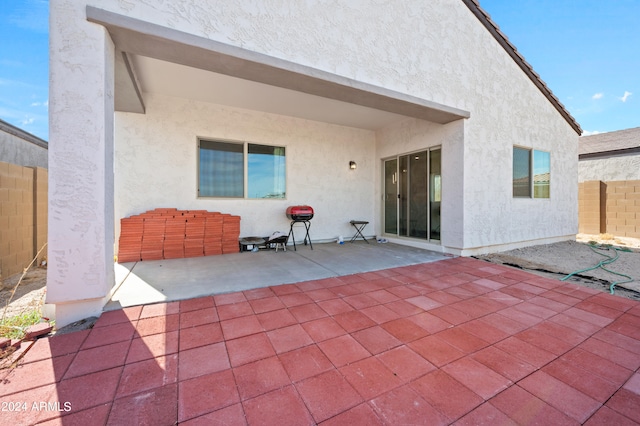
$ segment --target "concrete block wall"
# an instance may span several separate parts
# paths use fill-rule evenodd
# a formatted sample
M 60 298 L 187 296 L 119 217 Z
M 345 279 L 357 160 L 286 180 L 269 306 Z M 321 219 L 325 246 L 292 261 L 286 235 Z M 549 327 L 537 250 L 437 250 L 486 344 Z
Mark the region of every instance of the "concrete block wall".
M 611 181 L 606 183 L 607 188 L 606 195 L 606 214 L 607 232 L 617 236 L 640 238 L 640 180 L 632 181 Z
M 47 239 L 47 170 L 35 167 L 25 167 L 4 162 L 0 162 L 0 276 L 5 278 L 21 272 L 28 265 Z
M 606 228 L 605 195 L 606 187 L 604 183 L 600 181 L 589 181 L 579 183 L 579 233 L 596 234 L 604 233 Z
M 607 182 L 595 181 L 587 181 L 579 183 L 579 232 L 590 234 L 608 233 L 616 236 L 640 238 L 640 180 L 612 181 Z

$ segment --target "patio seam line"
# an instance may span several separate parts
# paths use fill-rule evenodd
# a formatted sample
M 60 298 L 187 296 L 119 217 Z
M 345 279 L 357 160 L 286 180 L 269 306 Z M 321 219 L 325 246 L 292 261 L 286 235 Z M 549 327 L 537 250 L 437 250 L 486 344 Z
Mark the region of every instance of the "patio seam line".
M 333 274 L 332 277 L 339 277 L 340 275 L 339 273 L 335 271 L 308 257 L 301 253 L 299 255 L 304 258 L 313 263 L 319 266 Z
M 115 401 L 126 397 L 117 398 L 118 389 L 122 380 L 126 364 L 127 366 L 127 357 L 132 345 L 133 340 L 138 333 L 134 325 L 134 331 L 130 337 L 128 341 L 128 346 L 124 357 L 123 364 L 119 366 L 109 368 L 120 368 L 120 370 L 117 383 L 113 392 L 114 392 L 108 411 L 106 419 L 107 423 L 110 417 L 115 404 Z M 134 319 L 130 319 L 129 321 L 136 321 L 139 319 L 142 308 L 138 314 L 138 318 Z M 87 407 L 85 410 L 92 408 L 96 408 L 102 404 L 98 404 L 91 407 Z M 76 357 L 81 351 L 82 350 L 77 350 Z M 87 334 L 87 339 L 91 333 L 91 332 Z M 92 374 L 90 373 L 86 373 L 85 375 Z M 105 370 L 99 370 L 102 371 L 107 371 Z M 80 348 L 83 346 L 81 344 Z M 82 377 L 81 375 L 77 377 Z M 91 330 L 93 331 L 93 327 Z M 71 365 L 70 363 L 69 369 Z
M 111 416 L 115 403 L 115 402 L 118 398 L 117 397 L 118 389 L 120 385 L 123 375 L 125 369 L 124 365 L 120 367 L 121 369 L 118 380 L 118 382 L 114 390 L 114 395 L 112 399 L 112 403 L 110 404 L 106 420 L 108 423 L 108 420 Z M 127 351 L 127 356 L 128 354 L 128 350 L 130 349 L 130 345 L 129 344 L 129 348 Z M 126 356 L 125 358 L 125 366 L 126 364 Z M 123 398 L 125 397 L 120 397 Z
M 88 332 L 79 344 L 71 360 L 62 373 L 59 380 L 55 382 L 56 384 L 62 382 L 65 376 L 68 372 L 71 367 L 71 366 L 78 356 L 80 352 L 80 348 L 84 345 L 90 334 L 90 332 Z M 32 347 L 37 342 L 37 338 L 33 343 Z M 55 357 L 52 355 L 51 360 Z M 58 356 L 62 356 L 64 355 L 60 355 Z M 29 351 L 31 348 L 30 346 Z

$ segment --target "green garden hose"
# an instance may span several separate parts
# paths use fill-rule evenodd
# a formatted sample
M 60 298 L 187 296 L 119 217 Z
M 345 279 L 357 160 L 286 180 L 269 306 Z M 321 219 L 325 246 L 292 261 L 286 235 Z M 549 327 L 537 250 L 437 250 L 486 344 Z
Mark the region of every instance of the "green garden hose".
M 609 245 L 597 245 L 594 243 L 590 243 L 589 247 L 596 253 L 606 258 L 598 263 L 598 264 L 592 267 L 579 270 L 573 272 L 560 280 L 564 281 L 574 275 L 599 268 L 607 272 L 623 277 L 627 278 L 626 280 L 618 281 L 614 281 L 610 286 L 610 293 L 614 295 L 614 289 L 616 285 L 632 282 L 633 278 L 627 275 L 607 269 L 605 266 L 615 262 L 619 257 L 619 251 L 630 252 L 630 250 L 626 248 L 620 248 Z M 615 256 L 609 256 L 596 250 L 614 250 Z

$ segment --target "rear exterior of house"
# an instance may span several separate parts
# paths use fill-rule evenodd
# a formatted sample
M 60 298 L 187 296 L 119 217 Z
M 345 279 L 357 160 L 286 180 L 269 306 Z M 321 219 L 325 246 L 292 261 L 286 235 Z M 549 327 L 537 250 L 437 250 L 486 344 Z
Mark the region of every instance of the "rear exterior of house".
M 236 0 L 200 3 L 178 1 L 163 3 L 72 0 L 51 2 L 50 185 L 49 269 L 47 302 L 55 305 L 58 326 L 100 312 L 114 284 L 113 257 L 117 252 L 120 219 L 159 207 L 216 211 L 241 216 L 241 236 L 263 236 L 290 229 L 285 208 L 303 203 L 315 208 L 310 233 L 314 243 L 354 234 L 349 220 L 369 221 L 363 233 L 396 242 L 459 255 L 468 255 L 573 238 L 577 230 L 577 124 L 473 0 L 370 2 L 251 2 Z

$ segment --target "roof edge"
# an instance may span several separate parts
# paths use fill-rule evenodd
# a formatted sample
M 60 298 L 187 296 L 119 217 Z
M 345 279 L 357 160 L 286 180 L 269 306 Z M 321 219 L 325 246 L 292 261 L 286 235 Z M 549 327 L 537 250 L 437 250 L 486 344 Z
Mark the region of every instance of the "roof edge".
M 501 31 L 498 26 L 491 18 L 488 13 L 484 11 L 477 0 L 461 0 L 494 37 L 503 48 L 534 84 L 550 102 L 576 132 L 580 135 L 582 134 L 582 129 L 575 119 L 547 86 L 545 82 L 540 77 L 533 69 L 532 67 L 517 50 L 516 48 Z
M 48 142 L 11 124 L 0 119 L 0 131 L 7 133 L 20 138 L 26 141 L 43 148 L 48 149 Z
M 627 155 L 638 153 L 640 153 L 640 147 L 631 147 L 633 148 L 628 148 L 612 150 L 594 152 L 579 154 L 579 159 L 601 158 L 606 157 L 616 156 Z

